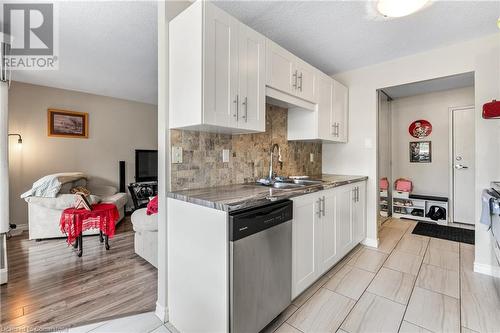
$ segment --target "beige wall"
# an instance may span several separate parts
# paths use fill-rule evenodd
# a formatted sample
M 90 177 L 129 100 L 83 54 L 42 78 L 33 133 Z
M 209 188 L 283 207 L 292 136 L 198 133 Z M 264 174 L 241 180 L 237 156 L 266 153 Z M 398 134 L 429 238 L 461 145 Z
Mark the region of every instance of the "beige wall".
M 122 160 L 126 161 L 126 183 L 134 181 L 135 149 L 157 149 L 157 107 L 153 105 L 65 90 L 14 82 L 9 91 L 9 133 L 21 133 L 23 140 L 22 148 L 18 149 L 16 139 L 11 136 L 9 157 L 10 189 L 10 206 L 11 222 L 21 225 L 27 223 L 27 204 L 19 198 L 20 194 L 29 189 L 35 180 L 45 175 L 59 172 L 82 171 L 93 177 L 99 177 L 102 182 L 118 186 L 118 162 Z M 89 113 L 89 139 L 47 137 L 47 111 L 48 107 Z
M 500 120 L 485 120 L 481 118 L 481 108 L 484 103 L 493 99 L 499 99 L 500 91 L 500 33 L 493 35 L 401 58 L 391 61 L 339 74 L 334 77 L 349 87 L 349 143 L 340 145 L 323 145 L 323 172 L 328 173 L 360 174 L 369 176 L 367 194 L 367 243 L 372 244 L 377 242 L 377 159 L 377 89 L 453 75 L 471 72 L 475 74 L 474 102 L 475 106 L 476 187 L 475 192 L 476 201 L 475 206 L 476 226 L 475 269 L 494 270 L 500 275 L 500 267 L 495 262 L 489 232 L 478 223 L 480 214 L 481 202 L 480 197 L 482 189 L 489 187 L 491 180 L 500 179 L 500 143 L 498 134 L 500 130 Z
M 396 99 L 391 102 L 392 124 L 392 179 L 401 177 L 410 178 L 413 182 L 415 194 L 435 195 L 439 196 L 450 197 L 449 188 L 450 173 L 449 148 L 449 119 L 450 107 L 470 106 L 474 104 L 474 87 L 457 89 Z M 409 141 L 431 141 L 432 163 L 409 163 Z M 433 128 L 431 135 L 423 139 L 414 139 L 408 132 L 408 126 L 417 119 L 424 119 L 429 121 Z M 474 210 L 474 203 L 470 202 L 470 209 Z

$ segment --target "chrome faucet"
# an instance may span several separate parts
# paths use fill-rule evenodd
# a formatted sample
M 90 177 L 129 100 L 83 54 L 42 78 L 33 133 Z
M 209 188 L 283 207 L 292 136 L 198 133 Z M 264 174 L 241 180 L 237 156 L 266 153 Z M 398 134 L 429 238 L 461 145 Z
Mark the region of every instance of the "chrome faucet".
M 272 181 L 274 179 L 273 166 L 274 152 L 275 148 L 278 148 L 278 161 L 281 165 L 282 163 L 282 158 L 279 145 L 278 144 L 274 144 L 271 149 L 270 154 L 270 159 L 269 176 L 269 180 Z

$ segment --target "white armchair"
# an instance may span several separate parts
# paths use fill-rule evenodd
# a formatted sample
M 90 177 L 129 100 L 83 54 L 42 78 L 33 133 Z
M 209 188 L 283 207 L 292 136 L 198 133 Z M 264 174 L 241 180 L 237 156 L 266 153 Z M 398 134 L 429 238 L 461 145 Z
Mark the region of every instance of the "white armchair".
M 64 233 L 61 232 L 59 226 L 61 214 L 64 209 L 72 207 L 74 203 L 74 195 L 69 194 L 69 190 L 76 185 L 86 185 L 86 180 L 84 184 L 80 179 L 77 184 L 73 183 L 64 184 L 56 198 L 27 197 L 25 199 L 28 204 L 29 239 L 34 240 L 65 237 Z M 93 184 L 89 181 L 88 188 L 91 193 L 91 201 L 95 202 L 100 200 L 100 202 L 115 204 L 120 214 L 120 218 L 118 222 L 122 220 L 125 214 L 125 208 L 128 198 L 127 193 L 118 193 L 116 188 L 112 186 Z M 82 233 L 85 235 L 91 235 L 98 234 L 99 230 L 89 230 Z
M 157 267 L 158 263 L 158 214 L 148 215 L 146 213 L 146 207 L 133 212 L 131 219 L 135 233 L 134 240 L 134 244 L 135 252 L 155 267 Z

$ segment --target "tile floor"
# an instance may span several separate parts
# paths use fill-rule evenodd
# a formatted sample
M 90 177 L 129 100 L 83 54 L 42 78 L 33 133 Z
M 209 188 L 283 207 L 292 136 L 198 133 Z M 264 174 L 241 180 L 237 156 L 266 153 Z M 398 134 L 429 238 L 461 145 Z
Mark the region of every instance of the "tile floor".
M 500 332 L 500 280 L 473 272 L 474 246 L 411 234 L 416 222 L 401 220 L 391 220 L 385 223 L 380 233 L 380 247 L 376 249 L 359 246 L 301 295 L 277 318 L 262 332 L 291 333 L 324 332 L 354 333 L 362 332 Z M 87 333 L 126 332 L 176 332 L 169 324 L 163 325 L 151 312 L 141 315 L 75 328 L 69 331 Z
M 455 242 L 415 235 L 411 233 L 416 223 L 412 221 L 392 219 L 385 223 L 379 233 L 380 244 L 378 249 L 359 246 L 314 285 L 299 296 L 287 310 L 264 330 L 266 333 L 273 332 L 280 333 L 337 332 L 344 333 L 369 332 L 500 332 L 500 280 L 473 272 L 474 246 Z

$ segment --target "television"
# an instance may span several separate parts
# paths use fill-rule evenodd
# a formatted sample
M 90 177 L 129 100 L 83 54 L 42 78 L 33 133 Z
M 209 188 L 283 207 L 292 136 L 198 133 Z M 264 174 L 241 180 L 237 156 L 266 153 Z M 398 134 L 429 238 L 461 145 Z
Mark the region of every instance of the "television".
M 141 182 L 158 181 L 158 150 L 135 150 L 135 182 Z

